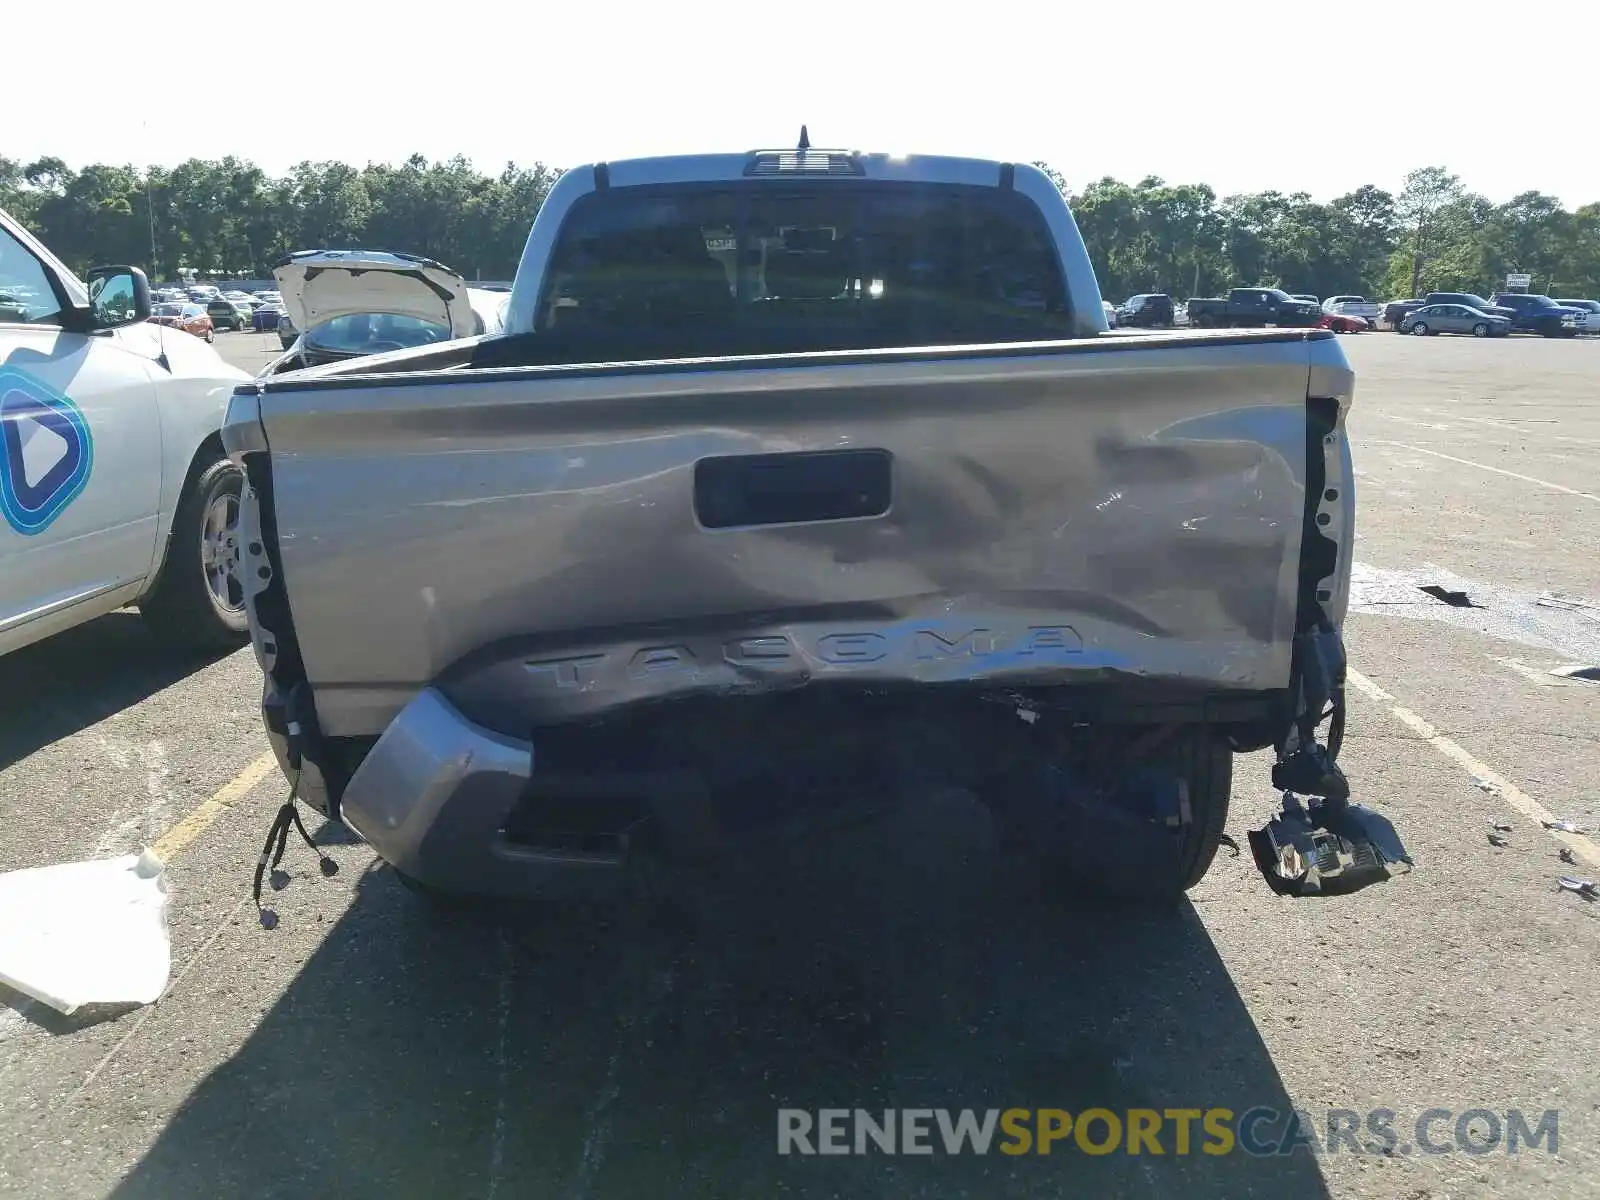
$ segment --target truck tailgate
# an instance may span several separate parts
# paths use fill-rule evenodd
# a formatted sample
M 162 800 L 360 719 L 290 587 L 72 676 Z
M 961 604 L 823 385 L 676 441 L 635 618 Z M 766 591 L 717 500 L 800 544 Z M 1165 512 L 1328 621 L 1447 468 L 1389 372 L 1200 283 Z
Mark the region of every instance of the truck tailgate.
M 1289 676 L 1307 476 L 1307 392 L 1348 402 L 1353 378 L 1332 335 L 1282 330 L 1263 334 L 1100 339 L 1090 342 L 583 367 L 286 376 L 258 385 L 259 421 L 270 453 L 269 519 L 296 640 L 325 734 L 374 735 L 424 686 L 436 682 L 474 719 L 501 730 L 585 716 L 622 703 L 694 690 L 785 687 L 825 678 L 1032 685 L 1137 677 L 1232 691 L 1284 688 Z

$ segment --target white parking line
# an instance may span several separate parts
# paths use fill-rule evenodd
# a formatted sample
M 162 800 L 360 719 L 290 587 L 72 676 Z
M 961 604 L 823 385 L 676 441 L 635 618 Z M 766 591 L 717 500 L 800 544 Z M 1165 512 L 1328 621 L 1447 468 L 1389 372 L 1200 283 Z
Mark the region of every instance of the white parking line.
M 1452 428 L 1448 423 L 1439 421 L 1424 421 L 1382 412 L 1362 414 L 1366 416 L 1375 416 L 1381 419 L 1434 431 L 1447 431 Z
M 1422 447 L 1395 441 L 1376 439 L 1375 444 L 1398 447 L 1544 487 L 1555 491 L 1600 503 L 1600 495 L 1574 489 L 1549 481 L 1469 460 L 1460 458 Z
M 1460 416 L 1461 420 L 1482 424 L 1496 429 L 1520 433 L 1526 435 L 1531 434 L 1539 439 L 1591 446 L 1600 446 L 1600 439 L 1550 433 L 1541 428 L 1532 430 L 1527 427 L 1531 424 L 1556 424 L 1558 419 L 1554 418 L 1540 420 L 1536 422 L 1526 420 L 1514 421 L 1498 418 L 1479 416 Z
M 1540 823 L 1553 822 L 1557 819 L 1549 810 L 1503 775 L 1495 771 L 1411 710 L 1398 704 L 1395 697 L 1358 671 L 1347 667 L 1347 680 L 1356 690 L 1387 707 L 1390 715 L 1415 732 L 1436 752 L 1460 766 L 1478 782 L 1489 785 L 1506 803 L 1529 820 Z M 1600 868 L 1600 847 L 1585 836 L 1551 830 L 1551 835 L 1591 867 Z

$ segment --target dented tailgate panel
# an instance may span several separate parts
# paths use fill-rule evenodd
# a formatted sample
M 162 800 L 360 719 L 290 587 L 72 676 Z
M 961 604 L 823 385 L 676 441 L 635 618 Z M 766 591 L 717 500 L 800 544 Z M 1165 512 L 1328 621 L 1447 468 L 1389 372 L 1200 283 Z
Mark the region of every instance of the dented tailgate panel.
M 296 637 L 323 731 L 336 737 L 378 733 L 422 687 L 436 681 L 465 713 L 495 729 L 580 717 L 633 701 L 697 690 L 784 687 L 825 679 L 1046 684 L 1129 676 L 1250 692 L 1288 685 L 1306 488 L 1307 386 L 1348 403 L 1352 376 L 1332 338 L 1282 334 L 871 355 L 455 373 L 264 385 L 260 413 L 270 451 L 277 544 Z M 849 499 L 831 518 L 749 526 L 697 517 L 696 466 L 705 459 L 847 449 L 884 452 L 888 493 Z

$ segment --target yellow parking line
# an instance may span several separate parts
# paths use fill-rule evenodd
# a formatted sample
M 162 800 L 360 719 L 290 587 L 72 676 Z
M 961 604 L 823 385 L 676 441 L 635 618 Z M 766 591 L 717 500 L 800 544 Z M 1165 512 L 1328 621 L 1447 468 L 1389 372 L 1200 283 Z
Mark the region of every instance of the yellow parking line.
M 1505 776 L 1495 771 L 1411 710 L 1397 703 L 1395 697 L 1366 676 L 1347 666 L 1346 680 L 1358 691 L 1386 707 L 1391 716 L 1414 731 L 1437 753 L 1455 763 L 1478 781 L 1489 786 L 1497 796 L 1526 818 L 1542 825 L 1557 820 L 1548 809 Z M 1591 867 L 1600 868 L 1600 848 L 1586 836 L 1550 830 L 1552 837 Z
M 196 839 L 221 815 L 240 800 L 269 773 L 277 768 L 275 755 L 267 753 L 251 763 L 214 794 L 186 815 L 157 839 L 150 849 L 164 862 L 168 862 Z

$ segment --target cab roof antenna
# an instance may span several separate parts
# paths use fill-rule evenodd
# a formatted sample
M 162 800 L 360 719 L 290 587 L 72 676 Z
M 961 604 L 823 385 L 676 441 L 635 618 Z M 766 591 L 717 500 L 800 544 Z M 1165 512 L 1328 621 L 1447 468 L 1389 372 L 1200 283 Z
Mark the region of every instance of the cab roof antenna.
M 810 151 L 811 145 L 807 128 L 803 123 L 801 130 L 797 149 L 800 151 Z

